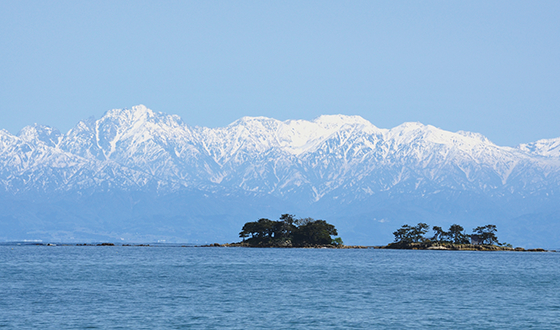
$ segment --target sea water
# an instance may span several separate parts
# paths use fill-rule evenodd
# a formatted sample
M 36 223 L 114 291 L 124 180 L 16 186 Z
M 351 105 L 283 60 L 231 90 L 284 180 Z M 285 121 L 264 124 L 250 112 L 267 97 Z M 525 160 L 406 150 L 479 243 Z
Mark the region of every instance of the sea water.
M 42 246 L 0 246 L 0 328 L 19 329 L 405 329 L 560 329 L 560 253 L 441 251 L 297 249 L 263 249 L 245 248 Z

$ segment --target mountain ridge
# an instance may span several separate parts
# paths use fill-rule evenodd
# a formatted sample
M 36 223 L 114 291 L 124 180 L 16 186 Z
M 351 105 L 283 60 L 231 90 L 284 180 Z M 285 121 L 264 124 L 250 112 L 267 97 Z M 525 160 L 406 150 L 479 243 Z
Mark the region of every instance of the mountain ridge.
M 233 199 L 242 198 L 254 206 L 251 214 L 256 214 L 259 208 L 269 207 L 258 201 L 273 199 L 275 205 L 291 205 L 302 210 L 328 208 L 335 214 L 345 214 L 352 207 L 372 216 L 381 211 L 368 204 L 374 198 L 392 203 L 403 198 L 415 201 L 427 199 L 446 210 L 444 199 L 461 195 L 496 203 L 496 211 L 505 219 L 539 211 L 530 205 L 523 211 L 509 213 L 502 210 L 509 202 L 513 209 L 523 209 L 524 200 L 536 198 L 546 205 L 554 205 L 560 194 L 560 138 L 541 140 L 513 147 L 497 146 L 479 133 L 460 131 L 454 133 L 416 122 L 408 122 L 390 129 L 379 128 L 360 116 L 324 115 L 312 120 L 280 120 L 264 117 L 243 117 L 224 127 L 210 128 L 187 125 L 179 116 L 153 111 L 140 104 L 130 109 L 110 109 L 98 120 L 91 118 L 81 121 L 64 134 L 53 128 L 36 124 L 24 127 L 16 136 L 4 130 L 0 131 L 0 184 L 7 197 L 28 194 L 38 200 L 47 193 L 68 194 L 101 194 L 119 190 L 123 195 L 141 193 L 163 196 L 178 196 L 187 191 L 198 196 L 215 194 Z M 461 211 L 476 210 L 475 206 L 461 206 Z M 440 211 L 430 209 L 420 214 L 435 214 Z M 554 207 L 546 206 L 545 211 L 555 211 Z

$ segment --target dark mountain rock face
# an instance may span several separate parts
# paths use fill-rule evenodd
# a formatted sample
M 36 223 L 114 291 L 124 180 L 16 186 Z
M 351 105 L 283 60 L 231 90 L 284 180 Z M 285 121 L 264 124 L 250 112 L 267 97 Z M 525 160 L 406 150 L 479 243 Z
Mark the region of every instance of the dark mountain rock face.
M 65 135 L 52 128 L 38 125 L 28 126 L 15 136 L 0 130 L 0 240 L 31 239 L 75 241 L 86 240 L 168 241 L 193 242 L 235 241 L 242 223 L 264 217 L 276 219 L 282 212 L 325 219 L 337 226 L 345 242 L 352 244 L 385 244 L 392 240 L 391 232 L 403 224 L 423 222 L 443 226 L 457 222 L 468 228 L 491 223 L 498 225 L 498 237 L 505 241 L 526 246 L 556 247 L 560 241 L 560 139 L 542 140 L 514 148 L 497 146 L 480 134 L 467 132 L 450 132 L 417 123 L 406 123 L 392 129 L 380 129 L 358 116 L 322 116 L 312 121 L 297 120 L 283 121 L 261 117 L 245 117 L 226 127 L 214 129 L 188 126 L 177 116 L 154 112 L 141 105 L 129 109 L 110 110 L 99 120 L 90 119 L 79 123 Z

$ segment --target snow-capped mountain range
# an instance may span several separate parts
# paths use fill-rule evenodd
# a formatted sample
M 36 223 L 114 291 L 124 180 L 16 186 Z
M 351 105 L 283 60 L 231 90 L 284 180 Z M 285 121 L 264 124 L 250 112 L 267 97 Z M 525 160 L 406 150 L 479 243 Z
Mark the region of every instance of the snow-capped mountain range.
M 475 189 L 491 193 L 515 187 L 528 180 L 534 184 L 547 185 L 560 174 L 560 139 L 542 140 L 514 148 L 497 146 L 480 134 L 461 131 L 454 133 L 418 123 L 405 123 L 392 129 L 380 129 L 358 116 L 333 115 L 320 117 L 312 121 L 298 120 L 281 121 L 263 117 L 245 117 L 223 128 L 189 127 L 177 116 L 157 113 L 141 105 L 126 109 L 111 110 L 100 119 L 82 121 L 64 135 L 54 128 L 38 125 L 25 127 L 15 137 L 6 131 L 0 131 L 0 156 L 1 182 L 4 189 L 15 193 L 27 190 L 63 190 L 111 187 L 129 189 L 155 188 L 166 191 L 189 187 L 242 189 L 247 191 L 285 195 L 294 190 L 308 190 L 313 203 L 339 188 L 360 185 L 356 193 L 370 194 L 394 188 L 412 179 L 415 190 L 434 182 L 453 189 Z M 532 171 L 538 171 L 540 175 L 535 177 Z M 379 173 L 389 171 L 389 176 Z
M 330 115 L 319 117 L 312 121 L 300 120 L 281 121 L 263 117 L 244 117 L 225 127 L 217 128 L 194 127 L 186 124 L 178 116 L 155 112 L 139 104 L 133 108 L 109 110 L 100 120 L 90 119 L 82 121 L 64 135 L 55 128 L 38 125 L 27 126 L 16 135 L 0 130 L 0 187 L 6 196 L 14 196 L 67 195 L 73 193 L 84 195 L 115 193 L 148 193 L 154 196 L 171 196 L 187 191 L 209 194 L 234 195 L 255 200 L 271 198 L 303 210 L 320 206 L 336 214 L 348 213 L 346 209 L 355 205 L 362 214 L 375 214 L 375 210 L 361 207 L 373 200 L 400 200 L 402 196 L 420 201 L 442 193 L 446 196 L 473 195 L 506 208 L 509 202 L 524 210 L 531 206 L 520 206 L 517 201 L 537 198 L 541 204 L 554 205 L 560 194 L 560 139 L 541 140 L 516 147 L 497 146 L 480 134 L 460 131 L 454 133 L 419 123 L 406 123 L 391 129 L 381 129 L 359 116 Z M 510 215 L 522 216 L 522 211 Z

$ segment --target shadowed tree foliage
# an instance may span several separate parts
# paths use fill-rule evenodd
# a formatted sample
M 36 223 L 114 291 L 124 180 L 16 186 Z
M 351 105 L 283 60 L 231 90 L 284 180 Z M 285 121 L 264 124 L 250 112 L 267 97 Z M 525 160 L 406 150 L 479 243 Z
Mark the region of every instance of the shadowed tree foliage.
M 274 221 L 267 219 L 260 219 L 255 222 L 247 222 L 243 227 L 239 235 L 244 241 L 251 246 L 268 246 L 287 247 L 291 246 L 298 247 L 325 245 L 342 245 L 342 239 L 334 239 L 330 236 L 338 235 L 336 228 L 332 225 L 323 220 L 315 220 L 311 218 L 295 219 L 295 215 L 286 214 L 282 214 L 279 221 Z
M 437 226 L 433 226 L 432 231 L 434 232 L 434 236 L 431 239 L 431 241 L 436 242 L 447 242 L 448 234 L 448 233 L 444 231 L 441 227 Z
M 293 234 L 292 244 L 296 246 L 328 245 L 332 243 L 332 239 L 331 236 L 338 235 L 337 231 L 333 225 L 329 224 L 323 220 L 317 220 L 313 221 L 310 221 L 305 224 L 298 227 Z
M 406 224 L 394 232 L 392 233 L 395 237 L 395 243 L 411 243 L 412 241 L 410 237 L 410 233 L 412 229 L 411 225 Z
M 469 244 L 490 245 L 505 245 L 498 242 L 498 239 L 495 234 L 497 230 L 495 225 L 491 225 L 481 226 L 473 229 L 474 234 L 470 235 L 466 234 L 463 227 L 457 224 L 451 225 L 448 231 L 444 231 L 440 226 L 432 226 L 433 236 L 429 238 L 423 237 L 429 231 L 429 226 L 424 223 L 418 223 L 416 226 L 404 225 L 393 233 L 395 237 L 395 241 L 389 245 L 399 248 L 409 248 L 412 244 L 416 248 L 422 247 L 427 248 L 431 246 L 435 243 L 444 243 L 444 245 L 454 244 L 459 245 Z
M 497 229 L 495 225 L 490 224 L 485 226 L 480 226 L 473 229 L 474 234 L 471 236 L 475 236 L 477 237 L 480 244 L 486 244 L 490 245 L 497 244 L 499 245 L 498 239 L 496 235 Z
M 344 245 L 342 239 L 339 237 L 337 237 L 332 240 L 331 244 L 337 246 L 342 246 Z
M 470 242 L 469 236 L 464 233 L 464 228 L 461 226 L 456 224 L 452 224 L 454 225 L 451 225 L 448 232 L 448 236 L 451 241 L 456 244 L 469 244 Z
M 429 231 L 429 226 L 425 223 L 419 223 L 415 226 L 411 226 L 407 224 L 404 225 L 399 229 L 392 234 L 395 236 L 395 243 L 406 244 L 422 242 L 428 240 L 423 236 Z
M 249 222 L 244 225 L 239 235 L 244 240 L 248 237 L 254 241 L 258 241 L 262 244 L 268 242 L 273 238 L 274 232 L 273 228 L 274 226 L 274 222 L 266 218 L 262 218 L 255 222 Z

